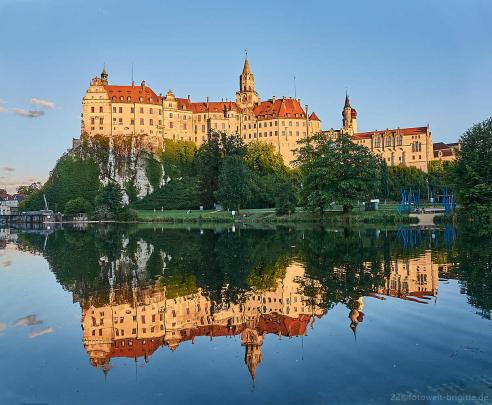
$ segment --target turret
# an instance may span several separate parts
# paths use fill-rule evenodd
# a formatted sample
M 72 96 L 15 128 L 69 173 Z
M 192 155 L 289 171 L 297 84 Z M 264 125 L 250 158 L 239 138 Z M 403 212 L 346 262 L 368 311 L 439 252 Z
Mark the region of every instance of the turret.
M 246 347 L 245 355 L 244 359 L 251 377 L 254 382 L 256 375 L 256 371 L 257 367 L 262 360 L 262 352 L 263 336 L 259 334 L 257 330 L 250 328 L 246 328 L 242 333 L 241 340 L 241 344 Z
M 351 107 L 349 97 L 346 93 L 344 108 L 342 112 L 343 122 L 343 126 L 342 131 L 348 135 L 352 135 L 358 132 L 357 123 L 357 111 Z
M 108 84 L 108 74 L 106 70 L 105 66 L 104 64 L 100 77 L 102 83 L 106 85 Z
M 251 70 L 248 59 L 246 54 L 242 72 L 239 78 L 239 82 L 240 88 L 236 95 L 236 100 L 240 108 L 252 108 L 255 103 L 259 102 L 259 98 L 255 88 L 254 76 Z

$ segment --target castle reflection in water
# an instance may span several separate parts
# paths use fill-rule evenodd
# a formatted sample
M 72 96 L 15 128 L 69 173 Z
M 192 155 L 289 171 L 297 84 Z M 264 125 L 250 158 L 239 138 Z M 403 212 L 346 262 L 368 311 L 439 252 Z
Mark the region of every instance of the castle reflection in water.
M 307 335 L 308 326 L 312 328 L 316 319 L 328 313 L 322 297 L 323 288 L 319 281 L 306 277 L 304 265 L 292 259 L 287 265 L 281 277 L 276 280 L 274 287 L 264 290 L 251 290 L 240 293 L 236 300 L 224 299 L 220 302 L 213 302 L 201 288 L 191 294 L 179 295 L 157 282 L 140 288 L 135 278 L 125 286 L 115 287 L 115 262 L 111 264 L 108 274 L 110 287 L 106 297 L 91 297 L 79 300 L 82 308 L 83 343 L 93 366 L 101 368 L 106 374 L 111 367 L 111 359 L 121 357 L 136 359 L 143 357 L 146 362 L 159 347 L 167 347 L 173 352 L 181 343 L 189 341 L 193 344 L 196 337 L 206 336 L 211 339 L 237 335 L 241 335 L 241 344 L 245 349 L 244 360 L 251 376 L 254 380 L 258 365 L 262 362 L 262 347 L 264 336 L 270 334 L 291 338 Z M 383 283 L 367 294 L 351 300 L 348 304 L 348 324 L 355 334 L 358 324 L 364 320 L 364 299 L 384 299 L 389 296 L 425 304 L 437 298 L 439 274 L 445 274 L 451 266 L 433 263 L 431 251 L 426 251 L 418 257 L 391 261 L 389 274 L 384 276 Z M 342 278 L 346 275 L 344 266 L 336 269 L 337 277 Z M 362 263 L 366 270 L 370 271 L 371 263 Z
M 338 305 L 347 315 L 345 327 L 355 334 L 363 327 L 367 300 L 403 300 L 410 305 L 421 305 L 436 301 L 440 277 L 457 279 L 461 284 L 463 293 L 482 317 L 490 318 L 492 305 L 488 292 L 489 279 L 483 276 L 490 267 L 489 245 L 474 239 L 456 239 L 456 231 L 414 228 L 386 231 L 370 229 L 352 230 L 334 230 L 319 228 L 300 230 L 293 228 L 265 229 L 162 229 L 146 226 L 125 227 L 109 225 L 92 227 L 25 231 L 14 238 L 11 233 L 2 238 L 45 257 L 59 284 L 72 293 L 73 301 L 80 304 L 82 315 L 83 345 L 93 366 L 107 373 L 117 358 L 149 361 L 158 348 L 174 351 L 182 344 L 193 344 L 196 338 L 220 339 L 240 335 L 244 353 L 244 360 L 253 380 L 263 359 L 262 348 L 265 336 L 269 334 L 289 338 L 304 337 L 317 321 Z

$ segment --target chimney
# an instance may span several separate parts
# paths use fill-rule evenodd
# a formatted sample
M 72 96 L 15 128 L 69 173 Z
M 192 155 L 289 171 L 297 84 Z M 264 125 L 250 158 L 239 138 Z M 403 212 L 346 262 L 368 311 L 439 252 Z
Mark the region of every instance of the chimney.
M 276 103 L 275 102 L 276 99 L 274 95 L 272 98 L 272 103 Z
M 190 96 L 189 94 L 187 97 L 188 101 L 191 101 Z
M 141 88 L 144 89 L 145 87 L 145 82 L 143 79 L 141 83 Z

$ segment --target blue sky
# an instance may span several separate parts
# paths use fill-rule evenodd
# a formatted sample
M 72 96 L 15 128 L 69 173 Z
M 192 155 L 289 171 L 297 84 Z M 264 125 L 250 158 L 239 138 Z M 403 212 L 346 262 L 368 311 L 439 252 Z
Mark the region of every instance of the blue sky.
M 130 83 L 132 62 L 136 83 L 144 79 L 158 94 L 171 89 L 180 97 L 191 95 L 192 100 L 232 98 L 236 90 L 246 47 L 256 81 L 256 86 L 262 98 L 294 96 L 293 75 L 297 78 L 297 96 L 321 117 L 323 129 L 340 127 L 345 91 L 348 87 L 352 104 L 358 111 L 359 131 L 430 124 L 435 141 L 455 141 L 468 127 L 492 115 L 492 2 L 488 0 L 336 1 L 194 1 L 178 2 L 154 1 L 0 0 L 0 187 L 7 185 L 10 190 L 17 184 L 46 177 L 60 155 L 70 147 L 72 137 L 79 137 L 81 99 L 92 77 L 100 72 L 105 62 L 113 85 Z M 29 110 L 44 111 L 39 117 L 29 117 Z

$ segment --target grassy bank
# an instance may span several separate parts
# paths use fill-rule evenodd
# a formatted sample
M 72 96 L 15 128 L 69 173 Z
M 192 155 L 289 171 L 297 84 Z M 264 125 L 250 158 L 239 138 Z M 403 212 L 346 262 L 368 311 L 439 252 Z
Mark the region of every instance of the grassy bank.
M 399 214 L 395 205 L 388 205 L 383 207 L 379 211 L 371 212 L 367 212 L 356 208 L 353 212 L 346 214 L 336 207 L 334 210 L 327 211 L 322 215 L 301 210 L 301 209 L 290 215 L 281 216 L 277 216 L 274 209 L 243 209 L 239 214 L 233 217 L 231 212 L 206 210 L 202 211 L 196 210 L 187 211 L 183 210 L 167 210 L 163 211 L 143 210 L 138 210 L 138 221 L 145 222 L 182 223 L 230 223 L 234 222 L 251 223 L 270 223 L 274 224 L 289 223 L 314 223 L 335 224 L 386 224 L 409 223 L 417 222 L 415 218 L 411 218 L 406 214 Z

